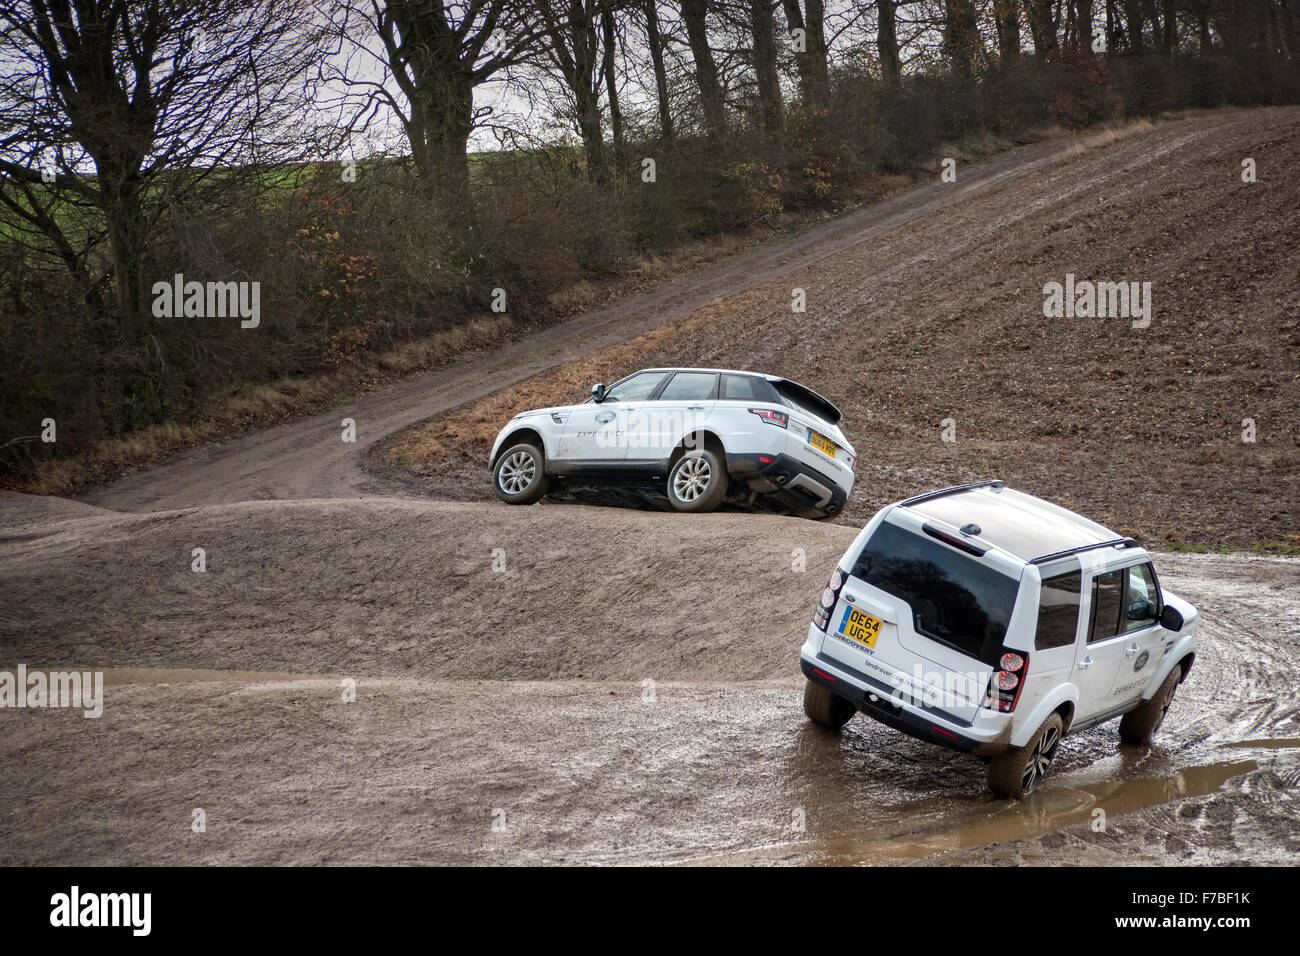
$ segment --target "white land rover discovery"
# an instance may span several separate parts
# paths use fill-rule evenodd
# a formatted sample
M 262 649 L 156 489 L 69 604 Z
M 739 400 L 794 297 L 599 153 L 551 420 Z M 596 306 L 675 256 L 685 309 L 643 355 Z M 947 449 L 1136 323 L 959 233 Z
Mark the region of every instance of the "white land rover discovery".
M 836 731 L 858 711 L 918 738 L 988 759 L 990 786 L 1000 796 L 1018 798 L 1036 789 L 1065 735 L 1120 717 L 1120 740 L 1137 746 L 1150 742 L 1194 660 L 1198 614 L 1194 606 L 1161 588 L 1149 554 L 1135 542 L 1054 504 L 990 481 L 920 495 L 882 509 L 854 540 L 824 590 L 801 652 L 805 711 L 812 720 Z
M 566 485 L 639 487 L 665 498 L 673 509 L 686 512 L 710 511 L 726 499 L 821 519 L 839 514 L 853 485 L 856 454 L 839 426 L 841 414 L 833 404 L 803 385 L 771 375 L 718 369 L 660 368 L 639 371 L 608 387 L 596 384 L 589 400 L 581 404 L 532 410 L 518 414 L 499 433 L 490 456 L 494 490 L 503 501 L 524 505 Z

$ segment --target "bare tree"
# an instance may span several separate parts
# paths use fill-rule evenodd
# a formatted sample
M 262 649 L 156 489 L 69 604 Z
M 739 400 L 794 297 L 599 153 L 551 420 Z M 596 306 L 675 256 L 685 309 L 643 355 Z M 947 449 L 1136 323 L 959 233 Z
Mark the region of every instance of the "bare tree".
M 602 12 L 603 0 L 534 0 L 537 13 L 544 27 L 546 56 L 561 78 L 565 91 L 571 102 L 573 118 L 583 143 L 588 177 L 596 183 L 608 180 L 608 166 L 605 158 L 600 98 L 602 85 L 601 56 L 598 22 Z
M 664 47 L 661 32 L 656 0 L 643 0 L 642 9 L 646 23 L 647 39 L 655 81 L 657 102 L 661 134 L 665 141 L 671 143 L 674 137 L 674 133 L 664 56 Z
M 815 108 L 825 104 L 828 90 L 828 53 L 825 32 L 825 17 L 823 0 L 805 0 L 802 10 L 798 0 L 782 0 L 790 31 L 802 31 L 802 48 L 796 47 L 795 59 L 801 94 L 808 106 Z
M 470 135 L 488 119 L 490 109 L 476 107 L 475 90 L 510 68 L 529 61 L 537 52 L 542 32 L 535 24 L 535 6 L 524 0 L 340 0 L 332 22 L 337 55 L 322 65 L 322 79 L 346 88 L 343 135 L 352 136 L 364 133 L 383 107 L 398 120 L 417 170 L 424 180 L 449 194 L 461 194 L 468 204 L 469 167 L 468 152 Z
M 49 243 L 77 281 L 93 287 L 99 280 L 91 272 L 85 234 L 72 237 L 57 209 L 70 203 L 95 213 L 109 248 L 111 281 L 120 325 L 127 342 L 141 342 L 150 316 L 144 307 L 146 249 L 151 230 L 170 204 L 194 200 L 245 171 L 282 161 L 301 150 L 305 87 L 300 83 L 317 48 L 305 0 L 22 0 L 0 3 L 0 61 L 6 65 L 0 89 L 0 204 Z
M 943 48 L 945 56 L 955 73 L 968 76 L 973 72 L 976 58 L 981 46 L 978 28 L 978 17 L 973 0 L 945 0 L 943 35 Z
M 681 9 L 690 47 L 695 64 L 695 75 L 700 94 L 706 128 L 712 136 L 720 135 L 725 126 L 725 108 L 723 90 L 720 82 L 717 64 L 709 41 L 707 19 L 709 8 L 709 0 L 681 0 Z
M 748 0 L 749 16 L 761 122 L 766 129 L 773 132 L 782 126 L 782 102 L 775 35 L 774 0 Z
M 618 46 L 616 16 L 616 0 L 601 0 L 602 43 L 603 47 L 602 68 L 610 117 L 611 132 L 613 140 L 616 165 L 620 172 L 626 170 L 627 160 L 626 139 L 621 107 L 616 65 Z
M 878 0 L 877 7 L 878 16 L 877 37 L 877 49 L 883 80 L 888 87 L 895 87 L 899 84 L 901 76 L 900 51 L 897 30 L 897 16 L 898 0 Z
M 1019 0 L 993 0 L 994 15 L 1000 60 L 1005 63 L 1013 61 L 1020 55 L 1020 31 Z
M 1060 0 L 1025 0 L 1028 21 L 1035 52 L 1040 58 L 1054 54 L 1058 48 L 1058 36 L 1059 18 L 1054 9 Z M 1140 2 L 1140 0 L 1127 0 L 1127 2 Z

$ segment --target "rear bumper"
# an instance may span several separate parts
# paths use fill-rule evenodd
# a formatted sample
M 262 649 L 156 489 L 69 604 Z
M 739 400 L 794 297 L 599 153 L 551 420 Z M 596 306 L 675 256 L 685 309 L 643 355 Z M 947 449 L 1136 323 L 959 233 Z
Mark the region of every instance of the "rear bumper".
M 829 474 L 812 467 L 788 454 L 762 455 L 773 460 L 766 462 L 762 461 L 759 454 L 727 454 L 728 471 L 735 478 L 747 482 L 756 491 L 775 500 L 799 513 L 811 512 L 831 516 L 842 511 L 851 487 L 845 487 Z
M 850 702 L 862 713 L 888 726 L 925 741 L 979 756 L 993 756 L 1005 752 L 1010 746 L 1011 725 L 1008 718 L 992 714 L 986 719 L 977 719 L 974 725 L 968 726 L 913 707 L 893 696 L 885 686 L 876 687 L 873 679 L 849 670 L 842 663 L 830 660 L 819 654 L 810 661 L 806 647 L 800 661 L 802 672 L 808 680 L 826 687 L 840 697 Z

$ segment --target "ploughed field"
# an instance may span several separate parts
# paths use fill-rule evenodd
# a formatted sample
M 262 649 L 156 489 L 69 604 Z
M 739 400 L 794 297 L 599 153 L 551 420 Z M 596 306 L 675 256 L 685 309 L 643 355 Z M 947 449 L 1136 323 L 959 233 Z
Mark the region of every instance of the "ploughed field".
M 858 483 L 839 522 L 860 526 L 879 506 L 921 491 L 993 476 L 1156 544 L 1297 549 L 1300 539 L 1300 268 L 1300 108 L 1205 113 L 1080 143 L 1056 160 L 990 186 L 949 185 L 972 194 L 798 268 L 755 272 L 751 289 L 724 297 L 658 329 L 574 359 L 394 436 L 379 449 L 380 469 L 419 493 L 459 500 L 485 499 L 492 493 L 484 466 L 492 438 L 511 416 L 522 409 L 584 400 L 588 388 L 643 367 L 684 365 L 758 370 L 793 378 L 828 396 L 844 413 L 843 427 L 859 453 Z M 1077 315 L 1098 283 L 1136 283 L 1148 315 L 1128 317 Z M 1243 158 L 1256 160 L 1257 182 L 1241 181 Z M 794 289 L 806 292 L 807 313 L 791 312 Z M 1066 286 L 1077 294 L 1073 309 L 1061 303 Z

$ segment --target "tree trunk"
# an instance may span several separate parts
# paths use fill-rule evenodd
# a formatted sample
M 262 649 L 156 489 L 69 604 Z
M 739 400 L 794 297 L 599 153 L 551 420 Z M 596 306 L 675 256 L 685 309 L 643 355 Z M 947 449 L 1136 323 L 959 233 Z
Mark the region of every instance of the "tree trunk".
M 1052 9 L 1053 0 L 1026 0 L 1030 30 L 1035 52 L 1040 57 L 1046 57 L 1055 53 L 1058 48 L 1057 31 Z
M 1142 0 L 1125 0 L 1125 16 L 1128 45 L 1129 52 L 1138 56 L 1142 55 L 1144 51 L 1142 4 Z
M 661 134 L 665 141 L 671 143 L 673 136 L 673 126 L 670 106 L 662 41 L 657 13 L 656 0 L 644 0 L 643 9 L 647 27 L 648 44 L 655 78 Z
M 878 0 L 878 25 L 877 46 L 882 75 L 886 86 L 892 88 L 897 87 L 901 77 L 901 67 L 897 33 L 896 16 L 897 0 Z
M 776 52 L 774 10 L 772 0 L 749 0 L 754 57 L 761 122 L 769 132 L 780 130 L 782 123 L 782 103 Z
M 1074 9 L 1075 21 L 1073 30 L 1075 46 L 1080 53 L 1090 53 L 1092 40 L 1092 30 L 1094 14 L 1094 5 L 1093 0 L 1074 0 Z
M 611 0 L 603 0 L 602 12 L 603 71 L 610 116 L 616 166 L 620 176 L 626 171 L 627 155 L 624 128 L 617 85 L 616 62 L 616 35 L 614 15 Z
M 953 71 L 959 75 L 968 76 L 972 73 L 975 54 L 979 46 L 978 19 L 973 0 L 946 0 L 943 35 L 943 52 Z
M 1018 0 L 994 0 L 994 12 L 1000 59 L 1004 63 L 1009 63 L 1018 58 L 1020 47 L 1020 26 Z
M 148 314 L 144 306 L 145 285 L 142 274 L 144 263 L 144 225 L 138 197 L 126 189 L 115 193 L 104 205 L 118 311 L 125 341 L 134 346 L 142 342 L 147 332 Z
M 1177 45 L 1177 21 L 1175 9 L 1175 0 L 1164 0 L 1163 49 L 1166 54 L 1171 57 L 1175 56 Z
M 783 0 L 783 6 L 791 32 L 798 29 L 804 30 L 804 48 L 795 52 L 796 66 L 799 78 L 801 93 L 806 106 L 816 111 L 825 104 L 828 90 L 828 70 L 824 20 L 824 0 L 805 0 L 804 11 L 800 9 L 798 0 Z
M 705 123 L 709 135 L 716 137 L 721 134 L 725 126 L 725 107 L 717 68 L 707 36 L 707 0 L 682 0 L 682 15 L 687 29 L 688 41 L 695 63 L 695 71 Z

